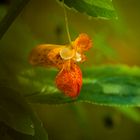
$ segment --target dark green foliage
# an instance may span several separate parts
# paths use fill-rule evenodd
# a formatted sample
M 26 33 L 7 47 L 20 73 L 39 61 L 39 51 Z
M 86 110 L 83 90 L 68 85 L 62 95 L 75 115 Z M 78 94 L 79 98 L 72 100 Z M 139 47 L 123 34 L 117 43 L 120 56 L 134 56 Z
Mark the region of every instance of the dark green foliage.
M 11 88 L 7 87 L 0 87 L 0 122 L 2 122 L 6 124 L 8 126 L 12 128 L 18 132 L 16 133 L 21 132 L 18 134 L 25 137 L 33 138 L 31 139 L 35 140 L 47 140 L 48 138 L 46 133 L 42 125 L 42 124 L 27 102 L 25 100 L 18 92 Z M 21 133 L 23 133 L 23 134 L 19 134 Z M 8 135 L 7 133 L 6 135 Z

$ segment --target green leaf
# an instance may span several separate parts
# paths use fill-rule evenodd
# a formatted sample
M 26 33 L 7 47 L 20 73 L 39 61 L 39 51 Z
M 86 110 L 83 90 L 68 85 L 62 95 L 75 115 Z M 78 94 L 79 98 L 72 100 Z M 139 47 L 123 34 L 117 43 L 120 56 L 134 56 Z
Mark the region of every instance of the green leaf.
M 40 120 L 35 113 L 34 113 L 32 117 L 34 123 L 35 129 L 35 137 L 34 135 L 33 140 L 48 140 L 48 133 L 47 135 L 45 128 L 44 130 L 43 124 Z
M 30 106 L 22 96 L 13 89 L 12 88 L 4 87 L 0 87 L 0 121 L 4 122 L 6 125 L 21 133 L 20 136 L 22 135 L 26 138 L 28 138 L 34 140 L 48 140 L 48 136 L 44 128 L 42 123 L 37 116 Z M 22 139 L 21 137 L 20 139 Z
M 123 66 L 117 67 L 113 67 L 109 66 L 111 67 L 103 67 L 91 69 L 88 69 L 83 72 L 83 86 L 80 95 L 77 99 L 74 100 L 69 98 L 65 96 L 56 89 L 55 87 L 51 88 L 48 87 L 45 91 L 37 93 L 33 95 L 28 96 L 28 99 L 32 102 L 40 103 L 53 104 L 60 104 L 74 102 L 85 102 L 102 105 L 115 106 L 140 106 L 140 69 L 136 67 L 132 68 L 127 67 Z M 50 74 L 51 76 L 51 71 Z
M 4 87 L 0 87 L 0 121 L 4 122 L 6 124 L 12 128 L 22 133 L 24 133 L 30 135 L 34 135 L 34 128 L 30 113 L 27 108 L 24 102 L 24 101 L 19 95 L 16 91 L 10 88 Z
M 73 8 L 82 13 L 85 13 L 89 15 L 90 16 L 99 18 L 108 19 L 116 19 L 117 17 L 116 13 L 112 4 L 112 0 L 73 0 L 75 1 L 69 0 L 64 0 L 64 2 L 68 7 Z M 63 0 L 58 0 L 61 1 Z
M 138 109 L 137 108 L 123 107 L 117 107 L 117 111 L 118 109 L 121 113 L 122 111 L 122 115 L 123 114 L 134 121 L 138 123 L 140 123 L 140 113 Z

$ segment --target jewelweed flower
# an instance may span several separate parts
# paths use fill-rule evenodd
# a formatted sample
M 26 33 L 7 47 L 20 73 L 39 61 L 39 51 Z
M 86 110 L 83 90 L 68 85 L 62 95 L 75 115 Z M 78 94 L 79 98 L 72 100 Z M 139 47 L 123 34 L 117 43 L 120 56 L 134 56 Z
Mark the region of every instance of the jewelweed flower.
M 54 67 L 60 70 L 57 76 L 56 77 L 55 81 L 57 88 L 63 92 L 66 95 L 73 98 L 77 97 L 79 95 L 82 85 L 82 73 L 79 67 L 79 66 L 76 65 L 77 62 L 84 62 L 86 59 L 84 52 L 88 50 L 92 47 L 92 42 L 90 38 L 87 34 L 83 33 L 76 38 L 76 40 L 71 42 L 71 44 L 65 45 L 44 44 L 39 45 L 32 50 L 29 56 L 29 60 L 30 64 L 35 66 L 50 67 Z

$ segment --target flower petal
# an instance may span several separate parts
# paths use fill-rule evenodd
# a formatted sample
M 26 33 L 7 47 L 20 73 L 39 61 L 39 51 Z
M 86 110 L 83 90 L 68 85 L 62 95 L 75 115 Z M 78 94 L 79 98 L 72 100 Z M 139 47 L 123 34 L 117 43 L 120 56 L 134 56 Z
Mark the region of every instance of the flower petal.
M 66 61 L 65 60 L 61 58 L 60 53 L 60 51 L 64 48 L 56 48 L 52 50 L 48 53 L 48 58 L 51 62 L 53 66 L 57 67 L 58 69 L 62 69 L 64 64 L 65 64 Z
M 82 73 L 79 67 L 75 64 L 71 64 L 71 66 L 69 70 L 64 68 L 63 70 L 59 72 L 57 76 L 55 81 L 58 88 L 59 89 L 66 95 L 73 98 L 77 97 L 79 95 L 82 85 Z
M 29 56 L 29 60 L 30 64 L 35 65 L 33 66 L 38 66 L 49 67 L 49 66 L 53 67 L 57 67 L 59 66 L 60 68 L 60 64 L 62 64 L 63 63 L 59 53 L 61 49 L 65 47 L 65 46 L 58 45 L 48 44 L 43 44 L 41 45 L 40 45 L 34 48 L 31 52 Z
M 79 35 L 73 43 L 74 47 L 74 49 L 75 49 L 79 52 L 81 53 L 85 51 L 86 51 L 92 47 L 92 41 L 88 35 L 84 33 L 83 33 Z

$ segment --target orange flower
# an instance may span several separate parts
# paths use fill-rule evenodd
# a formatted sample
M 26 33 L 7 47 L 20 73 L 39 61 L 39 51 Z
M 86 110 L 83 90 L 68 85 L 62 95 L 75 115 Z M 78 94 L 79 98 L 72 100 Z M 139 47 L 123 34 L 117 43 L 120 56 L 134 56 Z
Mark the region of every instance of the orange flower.
M 78 96 L 80 92 L 80 90 L 82 86 L 82 73 L 79 67 L 75 64 L 71 64 L 69 71 L 68 69 L 64 69 L 58 73 L 57 77 L 56 75 L 56 79 L 55 81 L 58 88 L 59 89 L 64 92 L 64 94 L 73 98 Z
M 91 40 L 87 34 L 82 33 L 77 37 L 75 41 L 68 45 L 61 45 L 47 44 L 43 44 L 38 46 L 32 50 L 29 56 L 29 63 L 35 66 L 51 67 L 55 67 L 59 69 L 60 71 L 56 77 L 56 84 L 58 88 L 59 89 L 64 92 L 64 94 L 69 96 L 72 97 L 76 97 L 79 95 L 82 85 L 82 73 L 80 69 L 75 63 L 77 62 L 81 62 L 85 61 L 85 56 L 83 53 L 89 49 L 90 49 L 92 45 L 92 41 Z

